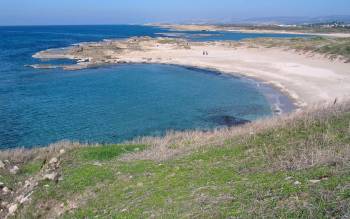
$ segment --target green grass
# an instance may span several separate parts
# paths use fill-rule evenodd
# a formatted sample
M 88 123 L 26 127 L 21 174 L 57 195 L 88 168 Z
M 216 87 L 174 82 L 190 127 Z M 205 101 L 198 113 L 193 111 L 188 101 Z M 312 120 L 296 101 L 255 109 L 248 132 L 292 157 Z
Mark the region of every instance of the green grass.
M 279 218 L 339 218 L 350 214 L 350 175 L 349 156 L 344 158 L 344 150 L 350 145 L 350 112 L 344 112 L 340 114 L 325 116 L 310 116 L 306 119 L 294 120 L 290 123 L 242 138 L 228 138 L 224 144 L 201 147 L 189 153 L 162 162 L 137 160 L 125 162 L 118 159 L 124 154 L 136 151 L 147 150 L 147 146 L 133 145 L 116 145 L 103 147 L 79 148 L 66 153 L 62 158 L 60 170 L 64 180 L 57 183 L 43 181 L 34 192 L 31 202 L 19 210 L 18 218 L 44 218 L 52 216 L 57 206 L 65 206 L 66 210 L 60 217 L 65 218 L 198 218 L 252 218 L 256 217 Z M 337 160 L 324 159 L 325 153 L 312 164 L 303 163 L 300 157 L 307 156 L 316 152 L 322 153 L 326 149 L 331 150 L 340 156 Z M 26 174 L 37 172 L 39 164 L 35 162 L 27 165 Z M 310 180 L 322 180 L 317 183 L 311 183 Z M 295 185 L 296 180 L 301 185 Z M 74 203 L 75 208 L 69 208 Z
M 22 174 L 26 176 L 29 176 L 39 172 L 40 171 L 42 166 L 43 166 L 43 161 L 41 160 L 34 160 L 36 161 L 32 161 L 28 163 L 27 163 L 20 168 L 19 174 Z
M 79 150 L 75 152 L 77 157 L 81 158 L 85 160 L 90 160 L 105 161 L 110 160 L 124 153 L 139 151 L 144 149 L 146 147 L 143 145 L 112 145 L 110 146 L 96 147 L 88 148 L 84 148 Z

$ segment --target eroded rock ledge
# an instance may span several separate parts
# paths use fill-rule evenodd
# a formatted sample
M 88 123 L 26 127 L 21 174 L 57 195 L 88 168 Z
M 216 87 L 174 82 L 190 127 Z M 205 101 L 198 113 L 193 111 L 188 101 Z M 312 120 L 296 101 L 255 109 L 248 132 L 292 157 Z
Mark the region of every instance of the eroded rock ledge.
M 142 58 L 134 57 L 137 59 L 133 60 L 128 58 L 128 54 L 135 52 L 150 52 L 150 51 L 163 49 L 176 50 L 191 49 L 191 45 L 202 45 L 205 43 L 199 43 L 189 42 L 183 39 L 163 38 L 137 37 L 124 40 L 105 40 L 100 42 L 90 43 L 83 43 L 65 48 L 55 49 L 51 49 L 39 52 L 32 56 L 35 58 L 42 59 L 72 59 L 77 61 L 77 64 L 69 65 L 54 65 L 42 64 L 31 65 L 35 68 L 51 68 L 62 67 L 66 70 L 74 70 L 87 68 L 107 64 L 114 64 L 134 62 L 149 62 L 153 59 L 146 56 Z

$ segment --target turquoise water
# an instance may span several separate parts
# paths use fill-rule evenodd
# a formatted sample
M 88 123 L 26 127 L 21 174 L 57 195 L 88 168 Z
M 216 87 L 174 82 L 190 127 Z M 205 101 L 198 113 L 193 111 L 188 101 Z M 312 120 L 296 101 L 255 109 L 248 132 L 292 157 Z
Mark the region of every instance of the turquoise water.
M 41 62 L 31 57 L 34 53 L 45 49 L 64 47 L 74 43 L 135 36 L 155 36 L 168 31 L 160 28 L 137 26 L 125 26 L 69 26 L 35 27 L 0 27 L 0 148 L 44 146 L 62 140 L 69 140 L 93 143 L 115 143 L 147 135 L 162 135 L 168 130 L 207 129 L 222 126 L 231 126 L 271 115 L 271 97 L 286 101 L 282 96 L 269 87 L 264 90 L 255 81 L 221 75 L 215 72 L 169 65 L 123 65 L 75 71 L 64 71 L 60 69 L 34 69 L 26 66 Z M 67 60 L 54 61 L 61 63 L 71 62 Z M 255 37 L 255 34 L 244 37 Z M 273 37 L 283 37 L 280 34 Z M 238 34 L 236 38 L 243 37 Z

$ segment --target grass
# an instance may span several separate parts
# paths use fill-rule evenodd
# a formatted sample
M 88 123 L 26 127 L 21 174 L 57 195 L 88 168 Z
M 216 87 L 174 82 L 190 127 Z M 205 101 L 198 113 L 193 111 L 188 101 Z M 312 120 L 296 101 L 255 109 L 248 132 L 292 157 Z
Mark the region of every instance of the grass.
M 346 62 L 350 62 L 350 38 L 340 38 L 318 37 L 310 37 L 308 38 L 285 38 L 281 39 L 263 38 L 247 40 L 243 40 L 243 42 L 249 42 L 253 46 L 258 46 L 260 45 L 271 48 L 272 47 L 279 47 L 283 48 L 292 49 L 301 52 L 309 52 L 317 54 L 321 54 L 326 56 L 331 59 L 335 59 L 340 58 Z
M 43 165 L 43 161 L 41 160 L 35 160 L 30 162 L 29 162 L 23 165 L 19 172 L 19 174 L 21 174 L 27 176 L 29 176 L 38 173 L 41 169 Z
M 75 153 L 77 153 L 75 156 L 82 158 L 85 160 L 94 160 L 101 161 L 110 160 L 124 153 L 125 153 L 142 150 L 146 147 L 142 145 L 111 145 L 113 146 L 103 147 L 89 147 L 81 149 Z
M 59 182 L 41 181 L 34 191 L 31 201 L 21 206 L 15 218 L 193 218 L 336 218 L 346 218 L 350 213 L 350 105 L 346 104 L 338 107 L 314 110 L 271 120 L 260 121 L 241 127 L 204 133 L 197 132 L 189 133 L 172 133 L 163 138 L 141 139 L 136 144 L 86 147 L 77 147 L 69 150 L 60 157 L 60 172 L 63 178 Z M 24 175 L 34 174 L 38 171 L 39 161 L 29 161 L 21 167 Z

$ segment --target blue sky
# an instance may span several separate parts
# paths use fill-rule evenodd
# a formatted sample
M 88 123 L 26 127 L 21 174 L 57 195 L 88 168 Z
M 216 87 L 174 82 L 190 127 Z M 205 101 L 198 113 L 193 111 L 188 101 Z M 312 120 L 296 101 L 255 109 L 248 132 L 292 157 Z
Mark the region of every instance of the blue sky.
M 165 0 L 0 0 L 0 25 L 43 24 L 109 24 L 132 23 L 163 22 L 178 22 L 196 19 L 220 19 L 241 18 L 262 17 L 285 16 L 312 16 L 335 15 L 350 15 L 350 0 L 171 0 L 173 1 Z

